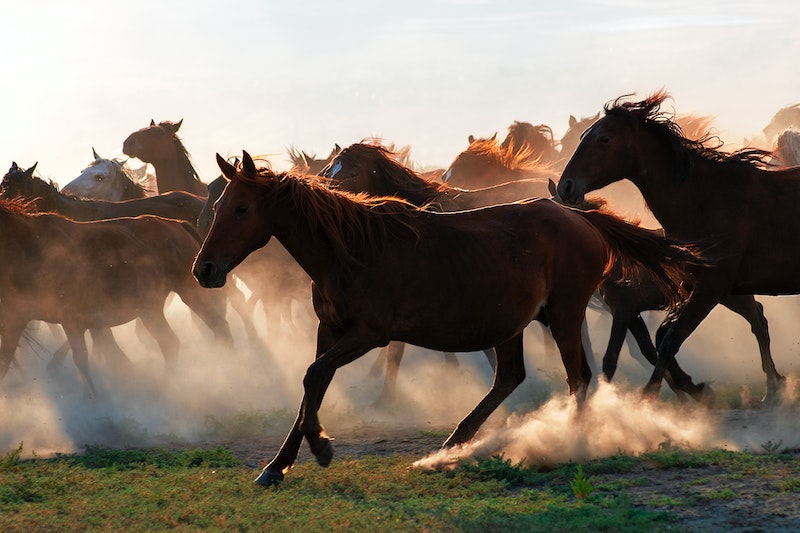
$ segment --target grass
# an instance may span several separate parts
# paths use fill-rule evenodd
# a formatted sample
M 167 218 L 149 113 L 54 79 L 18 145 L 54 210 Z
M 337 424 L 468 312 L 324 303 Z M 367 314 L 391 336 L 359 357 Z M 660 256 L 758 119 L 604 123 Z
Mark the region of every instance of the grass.
M 357 531 L 586 531 L 633 532 L 669 529 L 676 511 L 714 500 L 732 500 L 740 497 L 729 488 L 711 489 L 708 477 L 684 485 L 705 488 L 697 497 L 655 495 L 646 502 L 647 506 L 635 505 L 626 489 L 648 483 L 644 469 L 692 469 L 720 465 L 732 476 L 779 467 L 787 475 L 773 480 L 778 491 L 798 493 L 800 456 L 774 453 L 765 455 L 717 450 L 693 452 L 665 445 L 661 450 L 633 457 L 621 454 L 580 464 L 556 464 L 544 472 L 497 456 L 462 463 L 450 471 L 433 472 L 410 467 L 417 456 L 342 458 L 325 470 L 309 460 L 296 466 L 281 485 L 263 490 L 252 483 L 257 472 L 244 466 L 226 449 L 117 449 L 89 447 L 80 455 L 63 455 L 50 459 L 21 460 L 23 445 L 0 458 L 0 531 L 48 531 L 81 530 L 120 531 L 186 530 Z M 234 432 L 244 421 L 231 422 Z

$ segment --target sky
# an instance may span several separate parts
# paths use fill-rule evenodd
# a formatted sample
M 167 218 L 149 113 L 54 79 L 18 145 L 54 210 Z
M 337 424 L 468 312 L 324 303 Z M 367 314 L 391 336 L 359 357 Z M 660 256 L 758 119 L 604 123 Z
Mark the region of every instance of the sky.
M 337 144 L 345 146 L 371 136 L 411 148 L 411 159 L 421 167 L 446 167 L 467 144 L 468 136 L 502 135 L 514 120 L 550 125 L 557 138 L 566 130 L 569 115 L 590 116 L 619 95 L 634 93 L 642 97 L 663 87 L 672 94 L 675 111 L 713 116 L 720 135 L 731 143 L 757 136 L 778 109 L 800 102 L 800 34 L 797 30 L 800 8 L 794 0 L 742 1 L 697 1 L 563 0 L 558 2 L 469 0 L 349 1 L 328 2 L 229 0 L 106 2 L 87 0 L 63 2 L 33 0 L 0 6 L 5 28 L 0 37 L 0 63 L 7 82 L 0 84 L 0 164 L 9 166 L 13 161 L 26 168 L 37 162 L 39 174 L 64 185 L 92 161 L 92 147 L 103 157 L 121 157 L 122 142 L 130 133 L 155 121 L 184 119 L 180 134 L 204 182 L 219 175 L 214 155 L 269 154 L 278 168 L 288 164 L 287 149 L 292 146 L 322 157 Z

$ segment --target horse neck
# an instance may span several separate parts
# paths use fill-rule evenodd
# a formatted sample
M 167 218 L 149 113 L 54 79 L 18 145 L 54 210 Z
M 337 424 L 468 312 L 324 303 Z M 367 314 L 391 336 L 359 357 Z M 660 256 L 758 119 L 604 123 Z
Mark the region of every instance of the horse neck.
M 269 207 L 270 216 L 274 218 L 272 236 L 280 242 L 286 250 L 316 284 L 323 285 L 330 276 L 337 271 L 335 258 L 337 253 L 330 239 L 320 232 L 301 211 L 294 206 L 286 206 L 292 202 L 281 202 Z
M 711 163 L 691 152 L 692 166 L 688 174 L 679 184 L 675 176 L 676 162 L 674 156 L 662 144 L 650 151 L 650 156 L 644 162 L 641 149 L 637 158 L 637 167 L 629 179 L 639 190 L 649 209 L 668 234 L 693 236 L 698 233 L 697 221 L 705 219 L 711 202 L 716 195 L 715 190 L 719 185 L 714 178 L 715 173 L 705 168 Z
M 153 165 L 155 172 L 157 185 L 159 194 L 175 190 L 187 191 L 196 194 L 205 195 L 204 187 L 196 177 L 196 173 L 191 163 L 185 153 L 176 142 L 173 149 L 168 151 L 168 154 L 163 157 L 155 158 L 148 162 Z

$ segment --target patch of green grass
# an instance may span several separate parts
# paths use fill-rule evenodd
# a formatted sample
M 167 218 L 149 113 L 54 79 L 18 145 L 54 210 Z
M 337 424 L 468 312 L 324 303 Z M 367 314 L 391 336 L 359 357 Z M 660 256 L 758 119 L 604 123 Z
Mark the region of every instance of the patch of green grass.
M 709 478 L 699 478 L 688 483 L 688 485 L 693 486 L 708 484 L 710 482 Z
M 800 492 L 800 478 L 793 478 L 786 480 L 782 480 L 776 483 L 779 490 L 786 492 Z
M 242 438 L 254 438 L 273 433 L 285 433 L 293 423 L 295 415 L 284 409 L 269 412 L 254 410 L 243 411 L 229 417 L 221 419 L 213 415 L 206 415 L 205 424 L 209 436 L 217 438 L 237 439 Z
M 736 498 L 736 494 L 732 490 L 728 489 L 723 489 L 718 491 L 716 490 L 710 490 L 704 493 L 703 496 L 708 499 L 713 500 L 731 500 Z
M 648 504 L 657 507 L 691 507 L 696 501 L 695 499 L 675 498 L 667 495 L 663 496 L 655 497 L 649 500 Z

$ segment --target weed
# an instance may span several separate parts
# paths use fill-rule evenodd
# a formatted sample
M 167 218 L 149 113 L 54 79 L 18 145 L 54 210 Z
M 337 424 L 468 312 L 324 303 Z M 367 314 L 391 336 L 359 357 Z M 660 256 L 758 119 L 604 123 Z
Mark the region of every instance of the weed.
M 586 497 L 590 496 L 593 491 L 595 490 L 591 483 L 591 479 L 585 476 L 583 470 L 582 465 L 579 464 L 575 473 L 572 481 L 570 481 L 570 486 L 576 496 L 580 501 L 584 501 Z
M 778 449 L 782 446 L 783 442 L 781 439 L 778 443 L 769 440 L 764 443 L 760 444 L 762 449 L 769 454 L 773 454 L 777 452 Z

